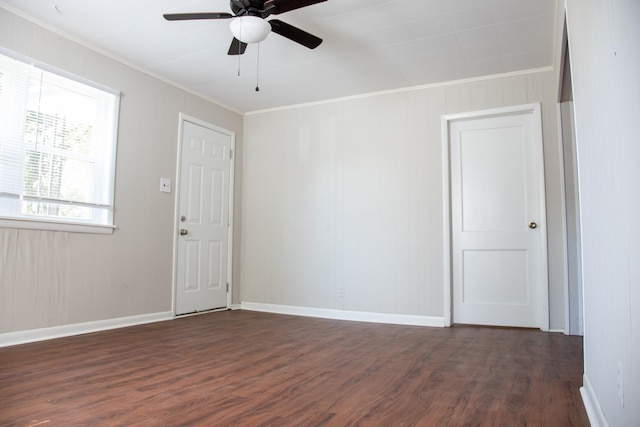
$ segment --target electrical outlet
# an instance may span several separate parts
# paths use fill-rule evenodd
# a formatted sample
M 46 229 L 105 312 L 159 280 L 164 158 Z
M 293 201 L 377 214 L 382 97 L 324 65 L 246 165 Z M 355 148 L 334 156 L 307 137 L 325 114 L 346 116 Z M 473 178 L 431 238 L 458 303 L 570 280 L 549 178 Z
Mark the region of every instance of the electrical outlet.
M 343 298 L 344 296 L 344 288 L 340 287 L 339 289 L 338 287 L 338 297 Z
M 624 385 L 623 378 L 624 380 L 623 370 L 623 366 L 621 362 L 618 362 L 617 369 L 617 392 L 620 405 L 624 408 Z
M 171 193 L 171 180 L 168 178 L 161 178 L 160 181 L 160 191 L 162 192 Z

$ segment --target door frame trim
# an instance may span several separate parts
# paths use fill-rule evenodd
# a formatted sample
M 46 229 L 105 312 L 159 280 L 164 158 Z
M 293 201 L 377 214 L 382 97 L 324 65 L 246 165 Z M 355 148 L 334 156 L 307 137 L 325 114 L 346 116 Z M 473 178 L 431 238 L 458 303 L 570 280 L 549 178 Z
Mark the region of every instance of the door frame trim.
M 442 177 L 443 213 L 443 261 L 444 311 L 443 315 L 445 327 L 452 327 L 452 312 L 453 308 L 452 301 L 452 244 L 451 191 L 450 142 L 450 123 L 457 120 L 475 118 L 488 118 L 494 116 L 500 116 L 518 114 L 532 114 L 534 121 L 534 136 L 540 143 L 543 150 L 541 107 L 539 103 L 528 104 L 453 114 L 441 115 Z M 549 331 L 549 298 L 548 275 L 548 258 L 545 257 L 543 276 L 547 278 L 547 286 L 543 286 L 540 290 L 540 330 Z M 542 243 L 543 247 L 547 249 L 546 208 L 545 191 L 541 195 L 540 206 L 545 219 L 543 224 Z M 544 159 L 542 150 L 540 151 L 542 169 L 539 174 L 541 189 L 545 189 Z
M 231 148 L 233 155 L 230 161 L 229 178 L 229 207 L 228 212 L 229 216 L 228 239 L 227 273 L 226 278 L 229 288 L 227 295 L 226 308 L 228 309 L 232 307 L 233 279 L 233 241 L 234 217 L 233 213 L 234 203 L 234 167 L 236 158 L 235 154 L 236 138 L 236 133 L 232 131 L 212 124 L 181 112 L 180 111 L 179 117 L 177 151 L 176 174 L 174 182 L 175 195 L 174 198 L 174 227 L 173 231 L 172 288 L 172 296 L 171 311 L 176 318 L 176 298 L 178 281 L 177 278 L 177 272 L 179 233 L 180 224 L 178 220 L 179 216 L 180 189 L 182 166 L 182 154 L 183 140 L 182 136 L 185 122 L 189 122 L 197 125 L 229 136 L 231 140 Z

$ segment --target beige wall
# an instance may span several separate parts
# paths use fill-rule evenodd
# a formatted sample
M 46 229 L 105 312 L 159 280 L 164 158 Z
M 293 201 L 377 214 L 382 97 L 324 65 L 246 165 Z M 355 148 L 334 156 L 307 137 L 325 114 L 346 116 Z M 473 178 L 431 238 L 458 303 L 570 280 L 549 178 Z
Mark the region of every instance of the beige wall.
M 542 103 L 548 235 L 550 325 L 552 329 L 564 330 L 564 263 L 562 233 L 561 155 L 557 136 L 556 99 L 558 88 L 556 72 L 544 71 L 527 74 L 391 93 L 315 105 L 251 114 L 245 117 L 243 225 L 241 269 L 243 281 L 242 300 L 246 302 L 383 313 L 431 316 L 443 316 L 443 231 L 441 129 L 441 115 L 530 103 Z
M 635 0 L 566 0 L 567 21 L 573 85 L 580 194 L 580 207 L 582 238 L 582 267 L 584 310 L 584 380 L 583 397 L 593 425 L 640 426 L 640 253 L 640 229 L 638 225 L 640 206 L 640 138 L 637 127 L 640 116 L 640 25 L 640 2 Z
M 242 155 L 242 116 L 134 69 L 12 14 L 0 8 L 0 45 L 9 49 L 121 91 L 121 102 L 118 141 L 115 200 L 115 223 L 118 227 L 112 235 L 101 235 L 0 228 L 0 333 L 168 311 L 172 311 L 172 265 L 175 191 L 169 194 L 159 192 L 159 177 L 171 177 L 175 187 L 179 112 L 236 132 L 236 153 Z M 239 160 L 236 164 L 235 229 L 238 236 L 240 229 L 242 166 Z M 239 283 L 239 242 L 237 237 L 234 248 L 234 279 Z M 235 286 L 233 303 L 239 302 L 239 286 Z

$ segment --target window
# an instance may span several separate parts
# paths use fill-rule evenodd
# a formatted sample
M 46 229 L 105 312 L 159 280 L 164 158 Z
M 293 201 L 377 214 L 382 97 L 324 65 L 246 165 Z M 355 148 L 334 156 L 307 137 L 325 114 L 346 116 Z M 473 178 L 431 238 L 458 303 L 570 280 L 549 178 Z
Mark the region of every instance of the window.
M 1 225 L 11 220 L 47 223 L 90 225 L 113 227 L 113 195 L 119 94 L 115 90 L 107 89 L 15 55 L 7 56 L 0 50 L 0 211 Z

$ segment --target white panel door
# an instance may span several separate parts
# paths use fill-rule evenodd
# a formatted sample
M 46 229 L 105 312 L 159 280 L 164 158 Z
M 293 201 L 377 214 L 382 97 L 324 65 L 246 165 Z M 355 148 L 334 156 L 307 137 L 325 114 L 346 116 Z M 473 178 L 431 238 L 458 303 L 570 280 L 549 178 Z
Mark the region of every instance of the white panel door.
M 542 150 L 539 128 L 534 115 L 529 113 L 459 119 L 450 123 L 451 199 L 453 308 L 454 323 L 541 328 L 542 290 L 547 284 L 546 250 Z
M 177 261 L 176 296 L 176 315 L 227 307 L 227 278 L 229 243 L 229 211 L 230 171 L 232 136 L 185 120 L 183 124 L 178 210 L 179 231 Z

